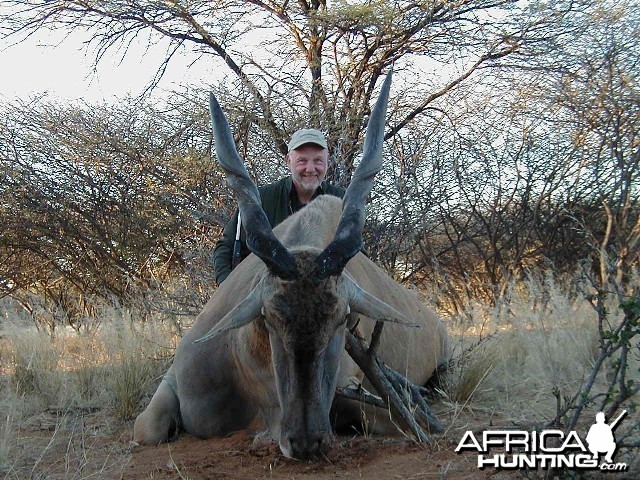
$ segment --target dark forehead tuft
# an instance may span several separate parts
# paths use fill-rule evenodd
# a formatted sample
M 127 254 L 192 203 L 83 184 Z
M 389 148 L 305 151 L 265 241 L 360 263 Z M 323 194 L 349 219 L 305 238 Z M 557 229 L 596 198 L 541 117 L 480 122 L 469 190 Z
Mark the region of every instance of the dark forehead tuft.
M 318 253 L 311 251 L 300 251 L 293 253 L 297 269 L 299 273 L 299 280 L 307 286 L 310 284 L 317 284 L 319 288 L 335 284 L 335 280 L 325 281 L 324 279 L 320 280 L 317 273 L 316 260 Z
M 336 289 L 336 278 L 318 279 L 314 272 L 316 252 L 300 251 L 293 254 L 298 268 L 299 275 L 294 281 L 280 281 L 272 300 L 271 305 L 287 338 L 301 347 L 312 349 L 329 340 L 335 331 L 336 324 L 334 320 L 339 300 Z

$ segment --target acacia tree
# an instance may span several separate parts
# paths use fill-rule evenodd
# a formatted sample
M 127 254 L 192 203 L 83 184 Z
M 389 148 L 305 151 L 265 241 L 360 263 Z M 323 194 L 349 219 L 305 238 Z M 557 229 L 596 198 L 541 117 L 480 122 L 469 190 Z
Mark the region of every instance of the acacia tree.
M 584 228 L 577 228 L 575 218 L 591 223 L 578 209 L 567 210 L 568 203 L 592 208 L 594 178 L 585 158 L 593 158 L 593 140 L 580 145 L 571 138 L 595 138 L 598 122 L 594 117 L 589 135 L 578 135 L 590 115 L 578 111 L 589 101 L 571 91 L 591 92 L 599 69 L 580 67 L 592 47 L 588 30 L 595 24 L 607 31 L 597 12 L 608 9 L 610 2 L 564 2 L 460 1 L 389 2 L 155 1 L 4 1 L 0 10 L 3 34 L 16 40 L 44 28 L 87 31 L 87 43 L 99 59 L 110 51 L 127 48 L 140 37 L 148 36 L 153 47 L 168 47 L 165 63 L 188 49 L 228 74 L 215 89 L 229 115 L 240 152 L 261 182 L 274 179 L 273 158 L 282 157 L 289 132 L 307 124 L 327 131 L 332 151 L 330 174 L 335 182 L 347 184 L 357 156 L 370 101 L 380 77 L 395 62 L 397 90 L 391 102 L 387 147 L 389 162 L 372 199 L 368 253 L 414 281 L 434 276 L 440 270 L 468 290 L 467 295 L 495 296 L 509 279 L 533 265 L 583 254 Z M 634 161 L 624 167 L 629 186 L 624 230 L 630 243 L 611 235 L 605 244 L 634 245 Z M 233 206 L 220 201 L 213 224 L 223 223 Z M 592 229 L 594 243 L 602 245 L 608 218 L 616 218 L 618 210 L 612 208 L 602 232 Z M 164 157 L 163 149 L 152 147 L 144 161 L 150 164 Z M 78 170 L 71 156 L 59 165 L 62 170 Z M 175 120 L 162 132 L 168 140 L 181 122 Z M 189 157 L 189 148 L 179 141 L 176 155 Z M 635 127 L 633 109 L 628 122 L 620 124 L 630 133 Z M 257 30 L 263 35 L 258 46 L 250 38 Z M 185 210 L 203 211 L 194 201 Z M 487 286 L 479 291 L 471 289 L 471 283 Z M 210 141 L 205 126 L 198 134 Z M 179 109 L 176 113 L 189 119 L 189 112 Z M 143 256 L 133 260 L 136 272 Z M 628 96 L 628 81 L 620 91 Z M 609 145 L 605 135 L 600 145 Z M 610 108 L 609 97 L 601 97 Z
M 490 302 L 504 294 L 510 280 L 547 266 L 560 273 L 575 270 L 578 259 L 592 258 L 598 266 L 601 281 L 606 284 L 608 276 L 622 286 L 638 264 L 639 221 L 638 216 L 638 131 L 637 52 L 640 20 L 631 2 L 583 4 L 561 19 L 564 26 L 554 29 L 559 33 L 546 51 L 528 58 L 528 69 L 494 71 L 489 81 L 462 85 L 428 109 L 430 116 L 415 120 L 395 139 L 388 157 L 394 161 L 384 193 L 389 208 L 378 222 L 379 230 L 392 232 L 386 243 L 378 232 L 373 251 L 385 258 L 390 269 L 399 267 L 405 277 L 419 283 L 440 278 L 453 297 L 481 297 Z
M 640 261 L 640 227 L 638 182 L 640 178 L 640 117 L 637 56 L 640 34 L 640 15 L 634 2 L 605 2 L 596 2 L 587 9 L 564 20 L 573 34 L 571 41 L 559 42 L 551 53 L 539 58 L 532 66 L 545 68 L 538 81 L 546 109 L 540 109 L 532 116 L 545 124 L 558 140 L 554 143 L 563 147 L 554 156 L 555 162 L 565 165 L 553 202 L 563 208 L 544 220 L 550 223 L 537 232 L 550 239 L 556 231 L 571 248 L 545 252 L 549 258 L 566 262 L 578 258 L 590 257 L 598 267 L 599 280 L 604 289 L 610 280 L 617 285 L 625 285 Z M 557 242 L 547 242 L 552 249 L 558 246 Z
M 640 89 L 638 85 L 638 65 L 637 50 L 640 33 L 640 17 L 636 13 L 636 18 L 617 29 L 615 33 L 609 32 L 599 37 L 598 53 L 583 57 L 580 68 L 563 83 L 559 101 L 571 114 L 574 140 L 583 154 L 582 173 L 589 183 L 581 186 L 577 193 L 583 197 L 587 197 L 596 215 L 585 215 L 581 223 L 585 230 L 590 233 L 590 240 L 597 249 L 600 280 L 604 286 L 611 280 L 620 285 L 626 283 L 632 266 L 638 266 L 640 259 L 640 150 Z M 606 18 L 604 22 L 610 27 L 617 20 L 615 16 Z
M 124 300 L 137 292 L 137 287 L 155 287 L 158 280 L 183 276 L 192 265 L 190 252 L 212 242 L 216 235 L 215 231 L 225 220 L 216 204 L 223 199 L 222 183 L 209 158 L 210 138 L 204 115 L 193 108 L 193 103 L 173 103 L 168 111 L 160 112 L 146 104 L 125 102 L 115 106 L 62 105 L 44 98 L 3 106 L 0 124 L 0 224 L 0 296 L 11 295 L 30 311 L 34 310 L 32 293 L 42 295 L 49 306 L 60 311 L 64 321 L 74 326 L 91 313 L 92 298 L 112 296 Z
M 95 49 L 97 59 L 116 48 L 127 48 L 138 36 L 150 34 L 153 41 L 167 46 L 166 63 L 186 49 L 200 54 L 204 61 L 215 56 L 212 66 L 222 64 L 236 81 L 236 88 L 246 88 L 257 108 L 244 112 L 249 124 L 256 124 L 266 131 L 282 153 L 286 152 L 285 142 L 292 130 L 304 123 L 327 130 L 334 156 L 331 171 L 335 181 L 346 183 L 352 171 L 371 99 L 380 76 L 396 61 L 408 78 L 418 79 L 397 98 L 394 123 L 387 135 L 392 136 L 426 113 L 435 101 L 483 67 L 499 65 L 506 57 L 525 57 L 547 39 L 549 18 L 564 14 L 562 8 L 541 12 L 535 7 L 522 6 L 510 0 L 361 2 L 302 0 L 297 2 L 260 0 L 241 1 L 136 1 L 118 0 L 49 2 L 41 0 L 11 0 L 4 3 L 2 22 L 6 35 L 18 38 L 44 28 L 87 31 L 87 43 Z M 256 31 L 264 32 L 264 41 L 255 49 L 247 48 L 247 33 Z M 419 64 L 429 63 L 440 71 L 427 73 Z

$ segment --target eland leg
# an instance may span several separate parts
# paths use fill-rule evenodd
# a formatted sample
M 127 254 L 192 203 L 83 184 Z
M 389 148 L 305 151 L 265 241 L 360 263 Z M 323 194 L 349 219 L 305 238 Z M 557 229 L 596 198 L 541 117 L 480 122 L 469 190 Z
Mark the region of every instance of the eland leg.
M 162 380 L 146 409 L 136 418 L 134 429 L 133 441 L 143 445 L 156 445 L 168 441 L 177 431 L 180 426 L 180 408 L 178 398 L 176 394 L 175 377 L 172 373 L 171 367 Z

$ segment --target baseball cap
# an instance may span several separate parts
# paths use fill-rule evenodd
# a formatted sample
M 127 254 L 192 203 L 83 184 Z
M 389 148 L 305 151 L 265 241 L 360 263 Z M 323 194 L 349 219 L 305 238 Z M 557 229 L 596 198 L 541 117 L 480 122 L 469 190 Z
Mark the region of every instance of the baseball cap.
M 323 133 L 318 130 L 314 129 L 301 129 L 294 132 L 288 145 L 288 151 L 290 152 L 303 145 L 309 143 L 315 144 L 327 150 L 327 142 L 325 137 Z

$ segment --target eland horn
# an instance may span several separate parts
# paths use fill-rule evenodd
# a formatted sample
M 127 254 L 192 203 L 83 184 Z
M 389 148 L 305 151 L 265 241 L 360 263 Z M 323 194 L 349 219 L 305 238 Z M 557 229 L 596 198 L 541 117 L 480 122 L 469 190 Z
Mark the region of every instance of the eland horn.
M 363 245 L 362 232 L 364 225 L 366 199 L 372 187 L 375 175 L 379 172 L 382 166 L 382 151 L 386 112 L 392 75 L 390 71 L 383 84 L 380 94 L 372 111 L 368 124 L 364 143 L 362 160 L 356 169 L 344 196 L 342 213 L 336 233 L 333 239 L 316 260 L 316 267 L 321 278 L 338 275 L 342 272 L 349 260 L 360 251 Z
M 259 192 L 255 184 L 250 178 L 242 160 L 237 151 L 228 122 L 215 96 L 211 93 L 209 102 L 211 118 L 215 141 L 216 154 L 218 161 L 226 174 L 226 181 L 235 194 L 247 236 L 246 241 L 249 250 L 254 253 L 264 262 L 271 273 L 276 276 L 285 280 L 291 280 L 297 276 L 297 270 L 293 256 L 288 251 L 274 235 L 270 224 L 261 204 Z

